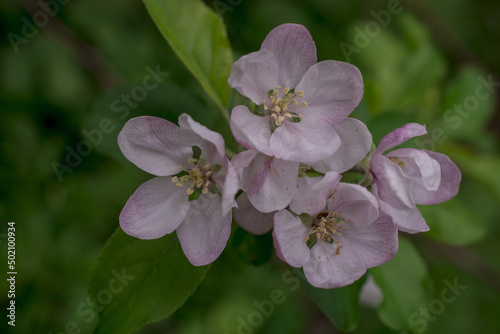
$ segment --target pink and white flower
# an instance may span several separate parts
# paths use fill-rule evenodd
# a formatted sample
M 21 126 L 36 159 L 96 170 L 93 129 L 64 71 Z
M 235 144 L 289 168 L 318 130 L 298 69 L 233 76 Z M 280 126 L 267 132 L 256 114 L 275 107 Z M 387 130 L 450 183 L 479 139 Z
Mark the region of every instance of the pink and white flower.
M 131 119 L 125 125 L 117 138 L 121 150 L 127 159 L 143 170 L 156 176 L 140 186 L 128 200 L 120 215 L 120 225 L 127 234 L 142 239 L 152 239 L 159 238 L 176 230 L 181 246 L 189 261 L 194 265 L 199 266 L 211 263 L 220 255 L 226 244 L 230 234 L 231 210 L 236 205 L 234 198 L 239 186 L 238 176 L 231 163 L 225 155 L 224 141 L 221 135 L 208 129 L 195 121 L 187 114 L 179 116 L 179 126 L 160 118 L 144 116 Z
M 242 57 L 234 63 L 228 82 L 230 86 L 253 101 L 257 105 L 253 113 L 244 105 L 237 106 L 232 110 L 230 122 L 232 132 L 236 140 L 247 148 L 253 148 L 266 155 L 285 160 L 309 163 L 324 159 L 332 155 L 339 149 L 340 143 L 339 135 L 333 126 L 346 118 L 360 102 L 363 94 L 363 82 L 359 70 L 353 65 L 338 61 L 328 60 L 317 63 L 316 49 L 313 39 L 305 27 L 297 24 L 283 24 L 272 30 L 265 39 L 260 50 Z
M 457 194 L 461 178 L 460 169 L 445 155 L 431 151 L 408 148 L 398 149 L 385 154 L 383 153 L 389 150 L 413 137 L 427 134 L 425 126 L 414 123 L 409 123 L 392 131 L 383 138 L 374 154 L 370 159 L 371 170 L 374 180 L 371 190 L 377 198 L 381 209 L 392 217 L 402 231 L 412 233 L 430 230 L 416 204 L 437 204 L 449 200 Z
M 321 203 L 311 206 L 307 198 L 311 195 L 306 192 L 302 201 L 299 192 L 294 207 L 296 211 L 280 210 L 274 216 L 274 241 L 278 256 L 290 265 L 298 268 L 303 267 L 306 278 L 313 286 L 321 288 L 335 288 L 351 284 L 358 279 L 365 273 L 366 269 L 380 265 L 391 259 L 398 250 L 397 227 L 389 216 L 379 212 L 376 198 L 365 188 L 358 185 L 345 183 L 337 183 L 333 196 L 326 198 L 322 193 L 318 198 Z M 322 201 L 326 201 L 326 209 L 323 205 Z

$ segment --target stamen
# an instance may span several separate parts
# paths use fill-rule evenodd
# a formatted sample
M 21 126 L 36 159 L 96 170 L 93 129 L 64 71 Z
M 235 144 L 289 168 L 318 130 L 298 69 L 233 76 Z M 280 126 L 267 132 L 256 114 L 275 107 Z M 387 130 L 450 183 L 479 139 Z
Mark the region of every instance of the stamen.
M 302 107 L 307 107 L 308 105 L 309 104 L 305 101 L 302 101 L 301 104 Z
M 283 93 L 286 95 L 289 93 L 290 89 L 291 88 L 286 87 L 288 88 L 284 88 L 283 91 Z

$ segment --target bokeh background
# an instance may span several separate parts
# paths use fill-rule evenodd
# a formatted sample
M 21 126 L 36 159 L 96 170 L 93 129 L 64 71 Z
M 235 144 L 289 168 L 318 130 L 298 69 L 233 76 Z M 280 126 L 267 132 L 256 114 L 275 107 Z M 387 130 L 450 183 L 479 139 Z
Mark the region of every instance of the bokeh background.
M 59 6 L 46 25 L 23 37 L 23 28 L 42 7 L 37 1 L 1 0 L 0 5 L 0 190 L 0 220 L 1 278 L 7 271 L 7 221 L 16 221 L 17 237 L 16 328 L 9 327 L 2 310 L 1 333 L 91 333 L 97 321 L 81 314 L 90 307 L 88 303 L 88 283 L 99 252 L 118 225 L 118 215 L 133 190 L 150 177 L 122 158 L 115 139 L 124 122 L 135 115 L 155 115 L 175 121 L 178 115 L 186 111 L 207 126 L 229 136 L 227 123 L 215 117 L 215 106 L 165 42 L 139 0 L 71 0 Z M 456 199 L 441 205 L 421 208 L 432 230 L 417 236 L 402 235 L 416 248 L 425 266 L 422 285 L 430 292 L 429 302 L 440 298 L 447 281 L 457 280 L 467 288 L 427 325 L 426 333 L 497 333 L 500 328 L 500 83 L 488 90 L 482 81 L 500 82 L 500 2 L 493 0 L 400 1 L 401 11 L 388 17 L 378 15 L 395 1 L 207 0 L 207 5 L 217 10 L 225 21 L 235 58 L 257 49 L 269 31 L 280 23 L 293 22 L 306 25 L 316 42 L 319 60 L 332 59 L 348 61 L 360 68 L 365 82 L 365 98 L 353 115 L 367 124 L 376 142 L 392 129 L 411 121 L 426 124 L 430 134 L 411 145 L 447 153 L 463 171 L 461 190 Z M 287 269 L 266 247 L 271 237 L 251 238 L 237 228 L 223 255 L 210 269 L 204 282 L 183 307 L 167 320 L 146 326 L 138 333 L 237 333 L 238 317 L 246 318 L 255 308 L 253 301 L 267 300 L 274 289 L 282 289 L 287 299 L 252 333 L 340 333 L 300 288 L 294 292 L 281 276 Z M 170 74 L 141 101 L 132 101 L 127 112 L 117 112 L 113 105 L 141 84 L 149 69 L 158 68 Z M 55 168 L 67 165 L 68 153 L 78 148 L 103 118 L 110 120 L 109 130 L 94 138 L 96 143 L 79 159 L 58 178 Z M 358 333 L 406 333 L 389 327 L 390 321 L 381 321 L 373 307 L 362 306 Z M 3 311 L 8 303 L 6 279 L 0 281 L 0 299 Z M 13 46 L 12 33 L 25 39 Z M 401 293 L 406 293 L 404 283 L 395 279 Z M 464 112 L 453 111 L 458 105 Z

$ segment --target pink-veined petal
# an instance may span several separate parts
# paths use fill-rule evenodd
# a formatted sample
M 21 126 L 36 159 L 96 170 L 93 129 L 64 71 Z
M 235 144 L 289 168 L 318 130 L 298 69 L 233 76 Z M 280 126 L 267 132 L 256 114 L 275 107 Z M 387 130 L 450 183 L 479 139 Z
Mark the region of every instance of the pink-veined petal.
M 340 254 L 349 246 L 353 251 L 357 253 L 359 259 L 363 260 L 363 266 L 367 268 L 371 268 L 382 264 L 390 260 L 396 254 L 398 247 L 398 228 L 390 216 L 382 212 L 378 218 L 371 224 L 363 226 L 347 225 L 343 232 L 342 244 L 345 246 L 340 250 Z
M 267 92 L 278 85 L 279 70 L 276 61 L 275 55 L 271 52 L 267 50 L 261 50 L 249 54 L 242 57 L 233 64 L 228 82 L 231 87 L 236 89 L 239 93 L 248 98 L 257 104 L 261 104 L 263 99 L 267 98 Z
M 310 251 L 306 243 L 305 239 L 309 233 L 310 228 L 304 226 L 299 218 L 293 215 L 288 210 L 280 210 L 274 214 L 274 240 L 279 246 L 280 252 L 285 262 L 294 267 L 300 268 L 306 264 L 310 256 Z
M 365 226 L 371 224 L 379 217 L 379 213 L 377 200 L 374 195 L 369 192 L 366 188 L 356 184 L 346 183 L 340 182 L 335 189 L 333 197 L 327 200 L 327 206 L 329 211 L 334 211 L 338 213 L 340 217 L 350 220 L 354 226 Z
M 353 118 L 347 118 L 332 126 L 333 130 L 339 135 L 341 142 L 340 146 L 332 155 L 327 158 L 311 164 L 314 169 L 320 172 L 325 173 L 329 171 L 335 171 L 341 173 L 350 169 L 366 157 L 370 149 L 372 142 L 372 136 L 365 124 L 358 120 Z
M 256 157 L 248 172 L 249 174 L 245 187 L 250 201 L 256 209 L 262 212 L 270 212 L 280 210 L 286 207 L 291 201 L 297 190 L 297 178 L 299 163 L 287 161 L 259 154 Z
M 421 125 L 416 123 L 407 123 L 401 127 L 394 130 L 389 133 L 381 139 L 376 151 L 376 152 L 381 154 L 386 151 L 390 149 L 403 143 L 409 139 L 414 137 L 423 135 L 427 133 L 425 125 Z
M 404 209 L 415 208 L 415 204 L 412 195 L 412 190 L 413 180 L 404 174 L 399 165 L 393 162 L 388 158 L 379 154 L 375 154 L 371 160 L 371 170 L 375 180 L 378 190 L 378 197 L 383 201 L 398 209 Z
M 278 70 L 278 84 L 284 88 L 287 87 L 293 88 L 297 85 L 304 74 L 309 68 L 317 62 L 316 47 L 311 35 L 307 29 L 301 25 L 287 23 L 289 24 L 283 24 L 275 28 L 268 34 L 261 47 L 261 50 L 269 50 L 274 54 Z
M 445 155 L 437 152 L 425 151 L 428 155 L 439 163 L 441 171 L 441 181 L 438 189 L 434 191 L 424 191 L 420 184 L 414 185 L 414 189 L 413 193 L 416 204 L 438 204 L 455 197 L 458 192 L 461 180 L 461 172 L 451 159 Z
M 202 266 L 210 263 L 217 259 L 225 247 L 231 231 L 231 213 L 222 216 L 221 201 L 221 196 L 214 194 L 208 193 L 191 202 L 191 208 L 187 214 L 183 223 L 177 230 L 177 234 L 183 250 L 190 263 L 196 266 Z
M 270 148 L 270 144 L 271 132 L 269 123 L 272 117 L 268 116 L 258 116 L 250 112 L 250 111 L 246 106 L 240 105 L 232 109 L 230 120 L 230 125 L 232 133 L 236 140 L 245 147 L 250 149 L 252 148 L 272 157 L 272 152 Z
M 339 255 L 334 255 L 337 247 L 320 240 L 311 249 L 309 261 L 303 267 L 305 275 L 309 283 L 315 287 L 328 289 L 345 286 L 351 284 L 361 277 L 366 271 L 366 267 L 362 266 L 362 261 L 355 252 L 351 252 L 347 251 L 342 248 Z
M 119 217 L 120 225 L 124 232 L 132 236 L 142 239 L 156 239 L 173 232 L 183 221 L 190 207 L 190 203 L 186 191 L 186 187 L 178 187 L 171 181 L 169 177 L 155 177 L 141 185 L 128 200 Z
M 148 116 L 143 116 L 131 119 L 125 125 L 118 136 L 118 143 L 121 150 L 125 157 L 141 169 L 153 175 L 162 176 L 177 174 L 179 165 L 186 164 L 188 158 L 192 157 L 192 150 L 190 146 L 185 144 L 185 131 L 169 121 L 160 118 Z
M 236 200 L 238 208 L 233 210 L 234 220 L 244 229 L 249 232 L 257 235 L 261 235 L 266 233 L 272 229 L 274 220 L 274 212 L 268 213 L 264 213 L 259 211 L 252 205 L 247 196 L 246 192 L 243 192 Z
M 423 185 L 424 189 L 432 191 L 438 189 L 441 181 L 441 170 L 439 162 L 431 157 L 426 151 L 409 148 L 404 149 L 400 149 L 392 151 L 385 156 L 396 159 L 404 164 L 402 168 L 404 174 L 412 178 L 414 182 L 414 187 L 416 182 Z
M 394 222 L 398 225 L 398 229 L 404 232 L 411 233 L 424 232 L 430 230 L 424 219 L 418 207 L 410 208 L 406 208 L 398 209 L 383 201 L 377 196 L 378 189 L 377 185 L 373 184 L 371 189 L 373 194 L 379 199 L 379 206 L 380 210 L 386 213 L 391 216 Z
M 296 91 L 303 90 L 305 95 L 302 100 L 307 102 L 308 106 L 304 108 L 300 108 L 300 112 L 306 117 L 310 117 L 330 125 L 336 124 L 347 117 L 356 107 L 362 99 L 364 88 L 362 77 L 358 68 L 350 64 L 343 62 L 331 60 L 326 60 L 313 65 L 306 73 L 296 88 Z
M 274 156 L 281 159 L 293 161 L 298 161 L 306 163 L 318 161 L 333 154 L 337 150 L 340 145 L 340 139 L 336 132 L 328 125 L 321 122 L 316 122 L 306 118 L 297 123 L 285 121 L 274 132 L 270 140 L 270 146 Z
M 336 172 L 330 172 L 321 177 L 310 177 L 306 176 L 297 178 L 298 190 L 294 197 L 290 203 L 290 209 L 297 214 L 306 213 L 311 216 L 315 216 L 325 209 L 327 200 L 328 197 L 332 195 L 333 191 L 342 177 Z

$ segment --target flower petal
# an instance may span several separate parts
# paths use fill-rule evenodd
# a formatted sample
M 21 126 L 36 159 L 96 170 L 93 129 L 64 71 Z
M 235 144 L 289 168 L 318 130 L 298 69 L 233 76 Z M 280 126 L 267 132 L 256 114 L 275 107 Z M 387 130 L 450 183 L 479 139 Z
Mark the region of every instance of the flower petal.
M 333 197 L 327 200 L 327 206 L 329 211 L 334 211 L 338 213 L 340 217 L 350 220 L 354 226 L 365 226 L 374 222 L 379 216 L 378 203 L 376 198 L 366 188 L 356 184 L 346 183 L 340 182 L 335 189 Z
M 269 157 L 262 154 L 258 154 L 253 163 L 249 168 L 249 175 L 245 185 L 248 197 L 253 206 L 262 212 L 270 212 L 280 210 L 286 207 L 291 201 L 297 190 L 297 178 L 299 163 L 282 160 L 273 157 Z
M 267 155 L 272 156 L 272 152 L 270 148 L 270 144 L 271 132 L 269 124 L 271 117 L 269 116 L 258 116 L 250 112 L 250 111 L 246 106 L 240 105 L 232 109 L 230 120 L 230 125 L 232 133 L 236 140 L 246 148 L 253 148 Z
M 311 164 L 312 167 L 317 171 L 324 173 L 331 171 L 335 171 L 341 173 L 350 169 L 366 157 L 370 149 L 372 142 L 372 136 L 365 124 L 358 120 L 353 118 L 347 118 L 332 126 L 333 130 L 339 135 L 341 142 L 340 146 L 332 155 L 327 158 Z
M 262 99 L 267 98 L 267 92 L 278 85 L 278 75 L 279 71 L 274 54 L 268 50 L 261 50 L 249 54 L 242 57 L 233 64 L 228 82 L 231 87 L 236 89 L 241 94 L 252 100 L 256 104 L 261 104 Z
M 398 229 L 404 232 L 411 233 L 424 232 L 430 230 L 424 219 L 418 207 L 410 208 L 406 208 L 399 209 L 392 206 L 388 203 L 382 201 L 378 195 L 378 189 L 377 184 L 373 184 L 371 189 L 373 194 L 379 199 L 379 208 L 384 212 L 391 216 L 394 222 L 398 225 Z
M 393 162 L 388 158 L 379 154 L 375 154 L 371 160 L 371 169 L 378 191 L 378 198 L 397 209 L 404 209 L 415 208 L 415 204 L 412 195 L 412 190 L 413 180 L 404 174 L 399 165 Z
M 193 201 L 190 209 L 183 223 L 177 230 L 177 234 L 183 250 L 190 263 L 196 266 L 202 266 L 210 263 L 217 259 L 225 247 L 231 231 L 231 213 L 223 216 L 221 206 L 221 196 L 214 194 L 209 193 L 200 196 L 197 200 Z
M 259 152 L 253 149 L 248 149 L 250 150 L 243 151 L 233 156 L 231 162 L 235 169 L 238 175 L 240 182 L 240 188 L 243 188 L 247 181 L 249 173 L 249 169 L 248 168 L 254 160 L 256 156 Z
M 306 71 L 317 62 L 316 47 L 311 35 L 307 29 L 301 25 L 287 23 L 289 24 L 283 24 L 275 28 L 268 34 L 261 47 L 261 50 L 269 50 L 274 54 L 278 68 L 278 84 L 283 86 L 292 88 L 296 86 Z
M 306 117 L 312 117 L 329 125 L 335 124 L 346 118 L 356 107 L 362 99 L 364 88 L 362 77 L 358 68 L 350 64 L 343 62 L 331 60 L 326 60 L 313 65 L 306 73 L 296 88 L 296 91 L 303 90 L 304 94 L 303 100 L 307 102 L 308 106 L 304 108 L 300 108 L 301 113 Z
M 132 236 L 142 239 L 156 239 L 173 232 L 183 221 L 190 207 L 185 187 L 178 187 L 171 181 L 169 177 L 155 177 L 141 185 L 128 200 L 119 217 L 120 225 L 124 232 Z
M 363 226 L 347 225 L 343 232 L 342 244 L 345 246 L 340 250 L 341 255 L 346 248 L 352 248 L 357 253 L 358 257 L 362 261 L 365 268 L 371 268 L 382 264 L 390 260 L 396 253 L 398 249 L 398 231 L 397 226 L 389 215 L 381 213 L 377 220 L 371 224 Z
M 202 150 L 205 160 L 213 165 L 217 164 L 221 165 L 225 156 L 225 145 L 223 137 L 218 133 L 209 129 L 203 125 L 193 120 L 191 116 L 187 114 L 183 114 L 179 116 L 179 125 L 181 129 L 185 129 L 187 134 L 188 134 L 185 139 L 185 145 L 193 146 L 197 146 Z
M 408 148 L 406 149 L 400 149 L 392 151 L 385 156 L 396 159 L 404 164 L 402 168 L 404 174 L 412 178 L 414 182 L 414 189 L 416 185 L 415 182 L 417 182 L 427 190 L 438 190 L 441 180 L 441 169 L 438 161 L 432 158 L 424 151 L 415 149 Z
M 434 191 L 425 189 L 420 182 L 414 183 L 413 192 L 414 199 L 417 204 L 438 204 L 455 197 L 458 192 L 461 179 L 461 172 L 451 159 L 445 155 L 440 153 L 429 151 L 425 151 L 430 157 L 439 163 L 441 172 L 441 181 L 438 189 Z
M 330 172 L 321 177 L 310 177 L 306 176 L 297 178 L 297 182 L 298 190 L 294 197 L 290 203 L 290 208 L 294 213 L 299 214 L 306 213 L 311 216 L 315 216 L 325 209 L 327 200 L 328 197 L 332 195 L 334 189 L 342 177 L 337 172 Z
M 389 133 L 381 139 L 376 152 L 381 154 L 386 151 L 390 149 L 403 143 L 409 139 L 414 137 L 423 135 L 427 133 L 425 125 L 421 125 L 416 123 L 407 123 L 401 127 L 394 130 Z
M 225 173 L 219 173 L 215 174 L 214 179 L 218 187 L 222 188 L 221 192 L 222 196 L 222 205 L 223 215 L 226 215 L 233 207 L 237 207 L 237 204 L 235 200 L 235 196 L 240 188 L 240 178 L 237 171 L 227 157 L 224 157 L 223 166 L 224 166 L 222 170 Z M 220 176 L 221 180 L 217 180 Z
M 362 261 L 355 252 L 347 252 L 342 248 L 339 255 L 335 255 L 335 246 L 320 240 L 313 247 L 310 253 L 310 259 L 304 266 L 304 273 L 309 283 L 315 287 L 328 289 L 345 286 L 351 284 L 361 277 L 366 271 L 366 267 L 362 266 Z
M 274 212 L 268 213 L 264 213 L 259 211 L 252 205 L 245 191 L 237 199 L 238 209 L 233 210 L 234 220 L 243 228 L 249 232 L 257 235 L 261 235 L 266 233 L 272 229 L 274 221 Z
M 178 173 L 178 166 L 186 163 L 187 159 L 192 156 L 192 148 L 184 143 L 185 131 L 169 121 L 160 118 L 148 116 L 143 116 L 131 119 L 127 122 L 121 131 L 118 136 L 118 143 L 121 150 L 125 157 L 141 169 L 153 175 L 162 176 L 172 175 Z
M 270 142 L 270 146 L 274 156 L 281 159 L 293 161 L 298 161 L 306 163 L 314 162 L 329 156 L 337 150 L 340 145 L 340 139 L 336 132 L 329 126 L 323 123 L 308 119 L 304 119 L 297 123 L 284 121 L 282 125 L 277 128 L 271 137 Z
M 279 246 L 280 253 L 285 262 L 294 267 L 300 268 L 306 264 L 310 256 L 310 251 L 305 241 L 310 229 L 303 225 L 300 219 L 286 210 L 280 210 L 274 214 L 274 228 L 273 232 L 275 241 Z

